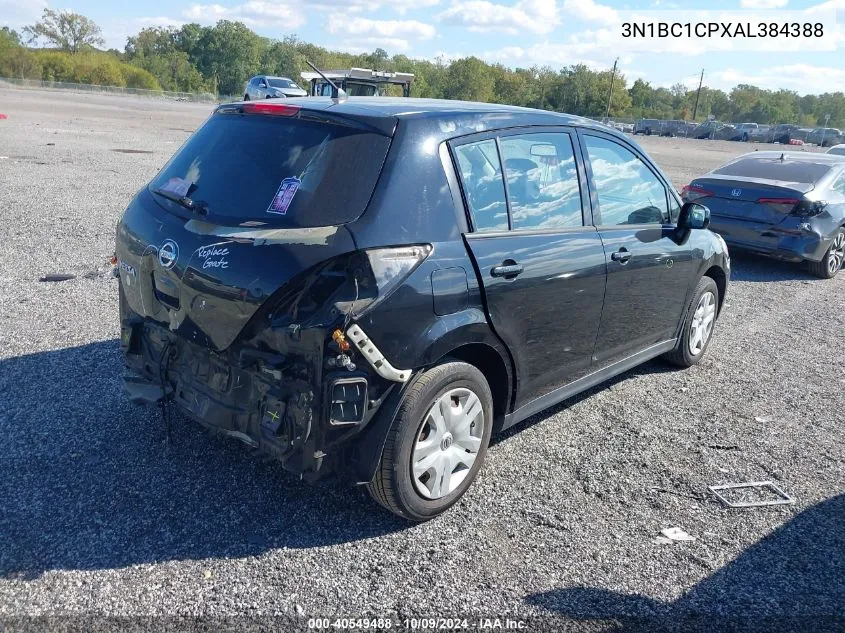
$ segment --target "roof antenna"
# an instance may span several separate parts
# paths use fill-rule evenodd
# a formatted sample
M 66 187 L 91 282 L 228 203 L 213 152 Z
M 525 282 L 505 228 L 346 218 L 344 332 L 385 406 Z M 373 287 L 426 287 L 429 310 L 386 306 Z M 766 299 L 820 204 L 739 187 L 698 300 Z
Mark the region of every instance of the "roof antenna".
M 332 88 L 332 99 L 338 102 L 345 101 L 348 97 L 347 93 L 342 89 L 340 88 L 312 63 L 306 59 L 305 62 L 327 82 Z

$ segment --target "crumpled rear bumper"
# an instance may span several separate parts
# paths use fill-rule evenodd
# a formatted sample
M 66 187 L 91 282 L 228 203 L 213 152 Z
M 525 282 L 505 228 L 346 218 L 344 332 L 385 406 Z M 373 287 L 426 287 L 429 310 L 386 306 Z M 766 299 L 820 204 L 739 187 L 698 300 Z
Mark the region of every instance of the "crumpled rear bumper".
M 326 360 L 333 352 L 325 349 L 327 334 L 323 329 L 298 330 L 285 336 L 284 350 L 272 352 L 247 346 L 234 347 L 222 354 L 194 343 L 160 325 L 130 315 L 122 321 L 121 347 L 127 369 L 124 381 L 126 394 L 132 402 L 148 405 L 169 402 L 208 429 L 237 439 L 279 460 L 286 469 L 312 480 L 340 467 L 356 437 L 368 425 L 391 390 L 391 384 L 366 368 L 326 370 Z

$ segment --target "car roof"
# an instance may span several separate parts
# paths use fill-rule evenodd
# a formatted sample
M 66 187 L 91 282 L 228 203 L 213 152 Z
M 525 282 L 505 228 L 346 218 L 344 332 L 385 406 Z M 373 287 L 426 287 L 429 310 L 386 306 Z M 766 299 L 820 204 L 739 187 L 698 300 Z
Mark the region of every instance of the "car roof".
M 365 97 L 361 96 L 338 101 L 328 97 L 307 97 L 295 102 L 285 101 L 286 104 L 295 105 L 303 109 L 328 111 L 341 116 L 365 116 L 369 118 L 422 119 L 439 119 L 450 120 L 460 123 L 462 119 L 468 119 L 482 115 L 507 115 L 508 123 L 501 127 L 510 127 L 520 125 L 575 125 L 604 130 L 609 129 L 604 125 L 584 117 L 549 111 L 508 105 L 465 101 L 400 97 Z

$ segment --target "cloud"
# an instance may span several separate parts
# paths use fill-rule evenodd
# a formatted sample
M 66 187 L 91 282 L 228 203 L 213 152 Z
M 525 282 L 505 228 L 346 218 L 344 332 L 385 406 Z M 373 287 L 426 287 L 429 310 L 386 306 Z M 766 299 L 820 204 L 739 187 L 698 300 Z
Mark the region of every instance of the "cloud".
M 520 0 L 511 6 L 484 0 L 453 0 L 452 6 L 437 15 L 437 19 L 446 23 L 467 28 L 476 32 L 502 32 L 510 34 L 523 34 L 527 31 L 536 34 L 549 33 L 556 27 L 559 21 L 556 0 Z
M 31 24 L 39 19 L 44 9 L 48 7 L 47 0 L 25 0 L 23 3 L 18 0 L 0 0 L 0 26 L 8 26 L 15 29 Z
M 284 28 L 288 32 L 300 27 L 307 21 L 304 12 L 299 5 L 286 2 L 272 2 L 261 0 L 250 0 L 244 3 L 230 7 L 217 4 L 191 4 L 182 14 L 186 19 L 203 23 L 213 23 L 222 19 L 236 20 L 253 27 L 271 26 Z
M 728 68 L 724 70 L 705 74 L 705 84 L 716 88 L 729 89 L 738 84 L 749 84 L 772 90 L 783 89 L 793 90 L 801 94 L 820 94 L 833 91 L 835 87 L 845 84 L 845 68 L 837 67 L 817 66 L 809 64 L 789 64 L 770 67 L 751 73 L 733 68 Z
M 327 21 L 326 26 L 329 33 L 349 36 L 387 38 L 406 37 L 418 40 L 432 39 L 436 34 L 436 29 L 432 25 L 415 20 L 380 20 L 358 17 L 352 17 L 340 14 L 331 16 Z
M 375 11 L 384 7 L 389 8 L 400 14 L 404 14 L 409 10 L 413 10 L 432 7 L 439 4 L 441 0 L 309 0 L 308 7 L 313 9 L 334 11 L 338 9 L 349 12 L 358 12 L 362 11 L 371 12 Z
M 563 7 L 563 11 L 566 16 L 581 20 L 587 21 L 608 23 L 612 24 L 618 22 L 618 12 L 612 7 L 596 3 L 594 0 L 564 0 Z
M 744 9 L 775 9 L 782 8 L 787 5 L 789 0 L 740 0 L 740 6 Z
M 490 62 L 498 62 L 511 67 L 551 66 L 556 67 L 577 64 L 583 64 L 594 70 L 609 70 L 610 66 L 607 63 L 585 57 L 580 47 L 569 44 L 544 42 L 527 47 L 511 46 L 482 53 L 481 57 Z
M 343 48 L 352 52 L 370 51 L 375 47 L 381 47 L 390 50 L 407 51 L 410 47 L 409 40 L 419 41 L 433 39 L 436 35 L 435 26 L 415 20 L 379 20 L 340 14 L 330 16 L 326 22 L 326 31 L 333 35 L 340 36 Z

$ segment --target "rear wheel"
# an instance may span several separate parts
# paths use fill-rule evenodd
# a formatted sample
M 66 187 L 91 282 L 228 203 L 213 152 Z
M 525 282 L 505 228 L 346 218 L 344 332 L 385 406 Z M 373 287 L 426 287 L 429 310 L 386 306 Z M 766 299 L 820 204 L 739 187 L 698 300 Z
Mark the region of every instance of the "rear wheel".
M 675 348 L 670 352 L 664 355 L 665 359 L 674 364 L 683 367 L 689 367 L 698 363 L 704 355 L 709 344 L 715 324 L 718 308 L 718 287 L 712 278 L 706 276 L 701 278 L 697 286 L 692 299 L 686 311 L 682 331 Z
M 816 276 L 821 278 L 828 279 L 835 277 L 842 268 L 845 261 L 845 228 L 840 228 L 834 237 L 830 247 L 820 262 L 808 262 L 809 270 Z
M 454 504 L 470 486 L 482 464 L 491 435 L 493 419 L 492 396 L 486 380 L 477 368 L 463 362 L 447 362 L 425 372 L 411 387 L 404 397 L 388 435 L 376 475 L 367 487 L 371 497 L 395 514 L 414 521 L 423 521 L 436 517 Z

